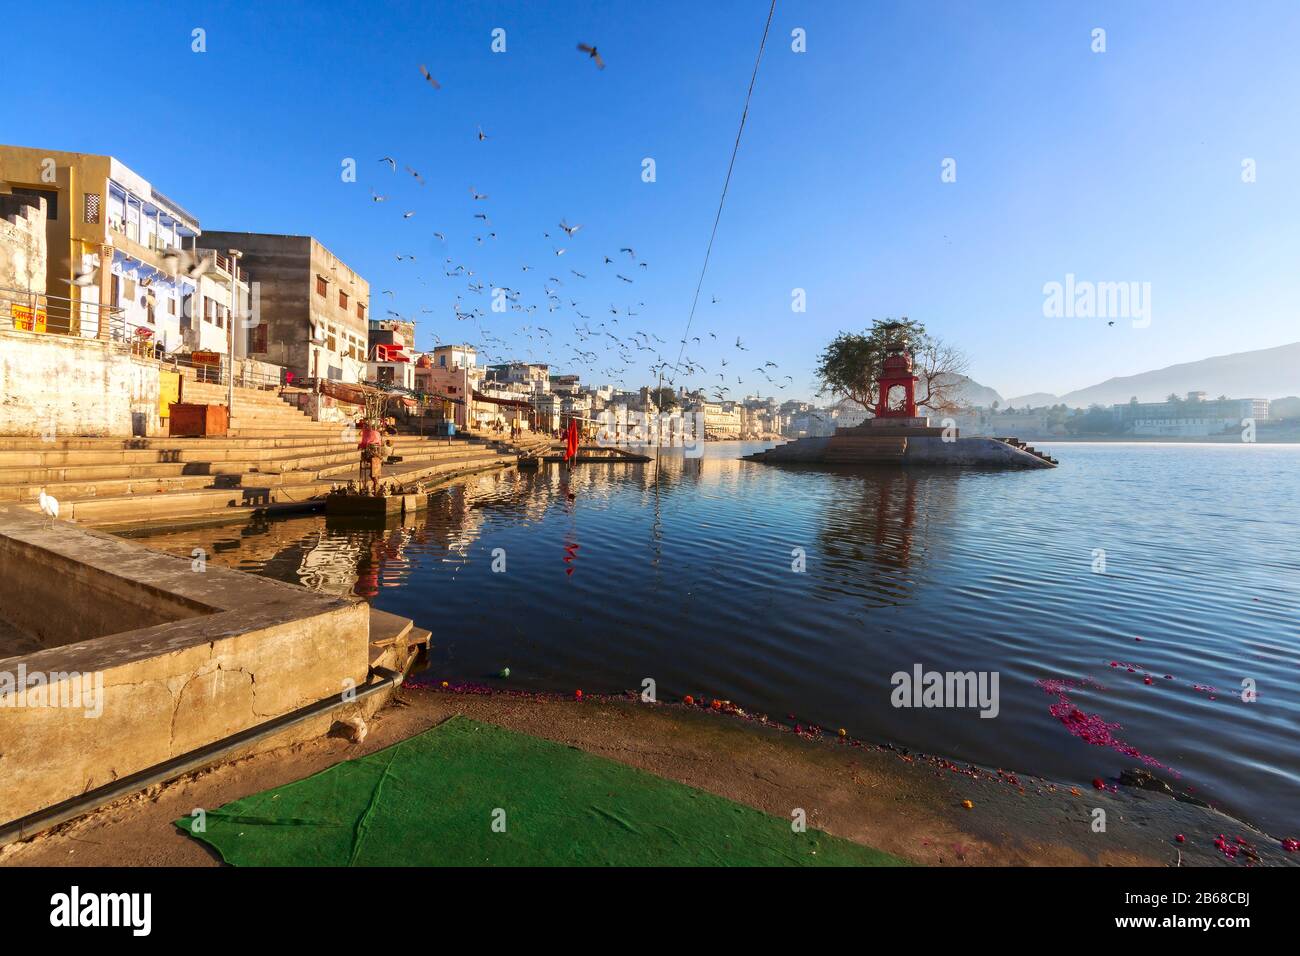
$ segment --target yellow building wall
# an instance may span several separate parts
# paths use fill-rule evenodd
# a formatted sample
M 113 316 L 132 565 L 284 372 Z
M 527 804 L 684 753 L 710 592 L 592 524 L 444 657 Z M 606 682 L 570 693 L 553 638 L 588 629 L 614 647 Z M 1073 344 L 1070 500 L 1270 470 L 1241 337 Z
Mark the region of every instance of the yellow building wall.
M 47 223 L 48 250 L 47 295 L 74 301 L 69 308 L 73 315 L 72 334 L 80 334 L 80 329 L 75 317 L 82 299 L 81 290 L 70 284 L 85 254 L 102 254 L 108 242 L 107 207 L 111 158 L 107 156 L 0 144 L 0 191 L 11 192 L 15 186 L 57 192 L 58 218 Z M 85 193 L 97 193 L 100 197 L 100 223 L 85 223 Z M 108 303 L 109 283 L 107 263 L 101 262 L 99 303 Z M 101 334 L 106 334 L 106 327 L 101 327 Z

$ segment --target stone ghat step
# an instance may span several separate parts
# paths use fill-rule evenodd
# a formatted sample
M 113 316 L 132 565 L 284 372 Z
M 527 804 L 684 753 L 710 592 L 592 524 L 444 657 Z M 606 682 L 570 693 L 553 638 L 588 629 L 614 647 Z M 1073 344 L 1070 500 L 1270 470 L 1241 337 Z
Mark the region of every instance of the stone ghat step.
M 232 438 L 228 436 L 194 437 L 165 436 L 143 437 L 82 437 L 58 439 L 47 441 L 37 437 L 14 437 L 0 438 L 0 455 L 10 451 L 21 452 L 132 450 L 219 447 L 225 444 L 235 443 L 249 447 L 275 447 L 307 444 L 320 439 L 319 435 L 312 433 L 304 436 Z M 418 440 L 420 436 L 397 435 L 398 440 Z M 342 436 L 343 426 L 338 424 L 337 430 Z
M 182 395 L 187 400 L 198 398 L 207 399 L 220 399 L 223 403 L 228 397 L 227 385 L 201 382 L 186 379 L 182 386 Z M 247 388 L 237 385 L 234 390 L 236 404 L 242 400 L 249 401 L 271 399 L 280 401 L 280 389 Z
M 280 486 L 266 484 L 259 486 L 187 490 L 150 494 L 137 494 L 75 498 L 60 501 L 60 518 L 94 526 L 132 526 L 209 515 L 231 512 L 242 518 L 263 509 L 270 511 L 321 507 L 325 493 L 342 481 L 311 480 L 306 483 Z M 448 478 L 461 474 L 513 465 L 513 456 L 490 454 L 470 460 L 423 462 L 409 468 L 386 468 L 381 480 L 409 482 Z M 20 506 L 32 511 L 40 511 L 33 501 Z
M 316 471 L 334 466 L 343 465 L 349 468 L 359 467 L 360 460 L 359 453 L 354 446 L 342 446 L 311 450 L 307 453 L 279 458 L 266 458 L 255 461 L 235 461 L 212 463 L 212 473 L 224 473 L 233 470 L 243 470 L 240 466 L 249 465 L 251 470 L 267 473 L 301 470 Z M 448 447 L 441 445 L 401 445 L 393 447 L 395 456 L 411 461 L 452 453 L 472 447 L 465 445 Z
M 847 436 L 837 434 L 828 441 L 822 460 L 829 463 L 855 463 L 894 462 L 901 461 L 906 453 L 908 440 L 904 437 L 871 437 Z
M 356 434 L 350 429 L 336 424 L 316 423 L 296 426 L 288 427 L 257 425 L 231 429 L 228 436 L 234 438 L 316 437 L 340 437 Z M 357 437 L 350 438 L 355 445 Z
M 287 400 L 272 392 L 258 392 L 246 393 L 237 391 L 234 400 L 237 413 L 241 407 L 298 410 L 297 400 Z M 225 392 L 197 392 L 190 388 L 184 388 L 182 392 L 182 401 L 189 403 L 225 405 L 229 402 Z
M 0 469 L 44 468 L 157 463 L 197 463 L 227 461 L 253 461 L 309 454 L 317 450 L 356 450 L 355 440 L 340 433 L 333 435 L 315 435 L 275 438 L 168 438 L 146 439 L 84 439 L 85 447 L 46 446 L 37 441 L 27 448 L 0 450 Z M 417 436 L 398 436 L 394 442 L 395 450 L 429 442 L 443 443 L 448 439 L 422 439 Z
M 304 427 L 327 426 L 337 428 L 345 427 L 341 424 L 330 422 L 316 422 L 304 413 L 295 411 L 286 407 L 284 411 L 265 411 L 237 410 L 235 416 L 229 421 L 229 428 L 234 429 L 249 427 Z
M 290 472 L 283 474 L 241 473 L 226 475 L 186 475 L 170 477 L 131 477 L 116 479 L 78 479 L 62 482 L 31 484 L 24 483 L 0 485 L 0 501 L 33 501 L 38 499 L 42 487 L 60 502 L 77 499 L 128 496 L 144 496 L 182 491 L 217 489 L 233 490 L 246 487 L 288 486 L 308 484 L 319 480 L 314 472 Z
M 359 465 L 358 454 L 353 446 L 302 449 L 309 453 L 285 457 L 178 463 L 138 463 L 102 466 L 0 470 L 0 500 L 35 500 L 43 488 L 58 499 L 156 493 L 217 487 L 303 484 L 328 474 L 351 479 Z M 424 462 L 471 460 L 494 452 L 472 442 L 447 443 L 417 440 L 396 445 L 395 450 L 403 460 L 395 467 L 408 467 Z
M 412 464 L 487 461 L 500 459 L 513 460 L 514 456 L 501 454 L 490 450 L 481 450 L 467 449 L 462 451 L 421 452 L 417 455 L 405 457 L 396 467 Z M 341 481 L 351 480 L 358 477 L 359 462 L 354 458 L 350 461 L 319 469 L 318 475 L 323 478 L 329 477 Z
M 184 463 L 161 463 L 155 461 L 136 463 L 46 466 L 35 466 L 18 468 L 0 467 L 0 487 L 23 483 L 34 484 L 126 478 L 154 478 L 177 477 L 187 473 L 185 469 L 190 466 Z

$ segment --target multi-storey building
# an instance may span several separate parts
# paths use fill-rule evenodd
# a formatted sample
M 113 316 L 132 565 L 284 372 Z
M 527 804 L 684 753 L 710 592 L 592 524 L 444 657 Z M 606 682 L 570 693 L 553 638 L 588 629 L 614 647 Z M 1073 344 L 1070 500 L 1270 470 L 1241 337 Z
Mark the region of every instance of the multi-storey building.
M 238 249 L 243 253 L 242 261 L 257 281 L 257 323 L 249 331 L 249 357 L 284 367 L 299 378 L 352 382 L 364 381 L 369 343 L 369 283 L 313 237 L 245 232 L 207 231 L 203 242 L 214 247 Z
M 43 292 L 48 297 L 46 332 L 130 340 L 165 353 L 203 351 L 226 352 L 232 316 L 248 313 L 249 278 L 224 244 L 198 240 L 202 230 L 196 217 L 114 156 L 0 145 L 0 192 L 12 195 L 16 201 L 45 201 L 46 264 L 44 288 L 17 291 Z M 241 356 L 246 323 L 235 321 L 235 355 Z

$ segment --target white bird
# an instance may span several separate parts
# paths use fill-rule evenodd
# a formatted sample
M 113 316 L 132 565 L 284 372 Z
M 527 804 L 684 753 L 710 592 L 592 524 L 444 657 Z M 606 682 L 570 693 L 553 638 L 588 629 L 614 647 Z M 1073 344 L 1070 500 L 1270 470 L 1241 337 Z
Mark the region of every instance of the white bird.
M 99 278 L 99 271 L 98 264 L 90 266 L 82 266 L 77 269 L 72 280 L 62 279 L 61 281 L 69 285 L 83 288 L 98 284 Z
M 38 499 L 39 506 L 42 513 L 49 517 L 51 528 L 53 523 L 59 516 L 59 501 L 54 497 L 47 494 L 45 487 L 42 487 Z

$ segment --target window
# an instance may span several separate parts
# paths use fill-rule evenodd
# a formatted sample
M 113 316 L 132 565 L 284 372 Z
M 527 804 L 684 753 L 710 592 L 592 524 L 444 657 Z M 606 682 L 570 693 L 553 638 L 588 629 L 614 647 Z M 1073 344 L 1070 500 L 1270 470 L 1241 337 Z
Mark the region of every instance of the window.
M 264 324 L 259 324 L 253 328 L 252 345 L 252 351 L 256 353 L 265 353 L 268 351 L 267 344 L 267 326 Z
M 360 320 L 365 320 L 366 308 L 365 303 L 357 302 L 357 315 Z
M 327 297 L 327 280 L 323 277 L 318 275 L 316 279 L 316 293 L 322 297 Z
M 101 218 L 101 194 L 97 193 L 84 193 L 84 220 L 85 224 L 100 224 Z
M 348 306 L 348 296 L 346 292 L 340 289 L 338 301 L 340 308 L 346 310 Z
M 175 316 L 177 313 L 177 306 L 176 299 L 169 297 L 167 300 L 167 306 L 168 314 Z

